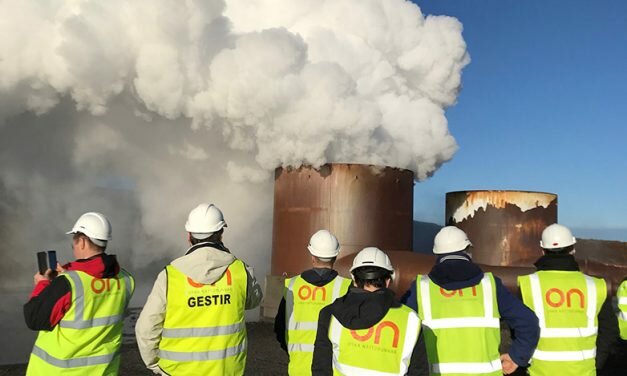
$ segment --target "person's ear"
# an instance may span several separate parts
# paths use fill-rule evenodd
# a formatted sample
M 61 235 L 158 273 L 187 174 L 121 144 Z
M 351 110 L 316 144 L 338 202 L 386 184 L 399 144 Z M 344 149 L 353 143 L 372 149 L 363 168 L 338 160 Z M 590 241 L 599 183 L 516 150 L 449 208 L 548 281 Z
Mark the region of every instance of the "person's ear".
M 387 278 L 389 279 L 386 279 L 386 288 L 389 288 L 391 281 L 392 281 L 391 278 Z

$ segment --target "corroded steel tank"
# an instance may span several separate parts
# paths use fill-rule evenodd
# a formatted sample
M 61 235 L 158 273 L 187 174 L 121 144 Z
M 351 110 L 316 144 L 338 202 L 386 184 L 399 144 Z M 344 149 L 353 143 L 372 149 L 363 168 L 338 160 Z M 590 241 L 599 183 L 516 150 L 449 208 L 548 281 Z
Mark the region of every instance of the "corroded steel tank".
M 474 261 L 480 264 L 498 266 L 531 266 L 541 255 L 539 244 L 542 231 L 549 225 L 557 222 L 557 195 L 551 193 L 522 191 L 460 191 L 446 193 L 446 209 L 445 213 L 447 225 L 453 225 L 465 231 L 473 244 L 472 252 Z
M 312 234 L 320 229 L 327 229 L 336 235 L 341 245 L 339 258 L 355 253 L 368 246 L 376 246 L 387 251 L 391 250 L 410 251 L 412 247 L 413 211 L 413 174 L 410 170 L 355 164 L 327 164 L 318 169 L 303 167 L 297 169 L 287 168 L 279 168 L 275 171 L 272 262 L 271 273 L 275 275 L 285 274 L 289 276 L 297 274 L 311 267 L 310 255 L 307 250 L 308 241 Z

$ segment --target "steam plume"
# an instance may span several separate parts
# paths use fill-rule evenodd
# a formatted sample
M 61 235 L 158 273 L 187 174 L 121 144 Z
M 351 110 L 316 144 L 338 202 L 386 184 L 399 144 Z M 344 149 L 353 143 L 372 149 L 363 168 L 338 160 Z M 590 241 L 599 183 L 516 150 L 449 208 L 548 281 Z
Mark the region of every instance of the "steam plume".
M 250 262 L 263 269 L 268 257 L 272 170 L 279 166 L 321 165 L 329 161 L 386 165 L 412 169 L 418 179 L 425 179 L 453 156 L 457 146 L 447 127 L 444 109 L 456 102 L 462 69 L 469 61 L 459 22 L 452 17 L 424 17 L 417 5 L 401 0 L 259 0 L 209 1 L 143 0 L 9 1 L 0 1 L 0 167 L 2 171 L 0 215 L 4 228 L 2 249 L 15 248 L 31 251 L 52 246 L 67 249 L 67 240 L 59 235 L 85 210 L 99 210 L 112 217 L 115 247 L 131 250 L 129 258 L 137 268 L 147 261 L 170 258 L 184 246 L 183 225 L 186 213 L 200 201 L 212 201 L 224 210 L 230 225 L 227 240 L 244 251 Z M 31 259 L 11 253 L 12 262 L 30 267 Z M 16 268 L 3 266 L 10 275 Z

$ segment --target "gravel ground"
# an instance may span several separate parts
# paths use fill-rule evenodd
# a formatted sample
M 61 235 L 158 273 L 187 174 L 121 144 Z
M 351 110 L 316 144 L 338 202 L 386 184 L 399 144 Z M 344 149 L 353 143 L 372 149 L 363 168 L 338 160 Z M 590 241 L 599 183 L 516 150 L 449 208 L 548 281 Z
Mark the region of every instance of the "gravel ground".
M 249 348 L 246 375 L 259 376 L 274 376 L 287 375 L 287 356 L 280 348 L 274 336 L 272 323 L 247 323 L 249 339 Z M 145 368 L 140 358 L 136 345 L 132 344 L 124 344 L 121 351 L 122 357 L 120 375 L 125 376 L 139 376 L 144 375 L 148 376 L 154 375 Z M 597 375 L 601 376 L 623 376 L 627 374 L 627 341 L 623 341 L 617 345 L 604 370 Z M 11 376 L 24 375 L 27 365 L 13 365 L 11 366 L 0 366 L 0 376 Z M 503 341 L 505 346 L 510 341 L 504 336 Z M 524 371 L 515 373 L 517 375 L 525 375 Z

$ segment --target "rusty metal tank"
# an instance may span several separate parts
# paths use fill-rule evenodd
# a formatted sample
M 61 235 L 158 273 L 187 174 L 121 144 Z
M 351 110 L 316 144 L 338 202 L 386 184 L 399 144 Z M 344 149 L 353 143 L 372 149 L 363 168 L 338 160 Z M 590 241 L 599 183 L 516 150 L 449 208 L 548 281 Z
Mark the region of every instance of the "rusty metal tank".
M 551 193 L 523 191 L 459 191 L 446 193 L 446 200 L 445 221 L 447 225 L 453 225 L 465 231 L 473 244 L 473 257 L 474 261 L 481 264 L 497 266 L 531 266 L 541 255 L 539 243 L 543 229 L 549 225 L 557 222 L 557 195 Z
M 310 236 L 319 229 L 328 229 L 337 236 L 341 246 L 339 258 L 358 252 L 366 246 L 376 246 L 386 250 L 410 251 L 412 246 L 413 212 L 413 174 L 410 170 L 355 164 L 327 164 L 318 169 L 303 167 L 297 169 L 287 168 L 279 168 L 275 171 L 272 262 L 271 271 L 273 275 L 295 275 L 311 267 L 310 256 L 307 250 L 307 246 Z

